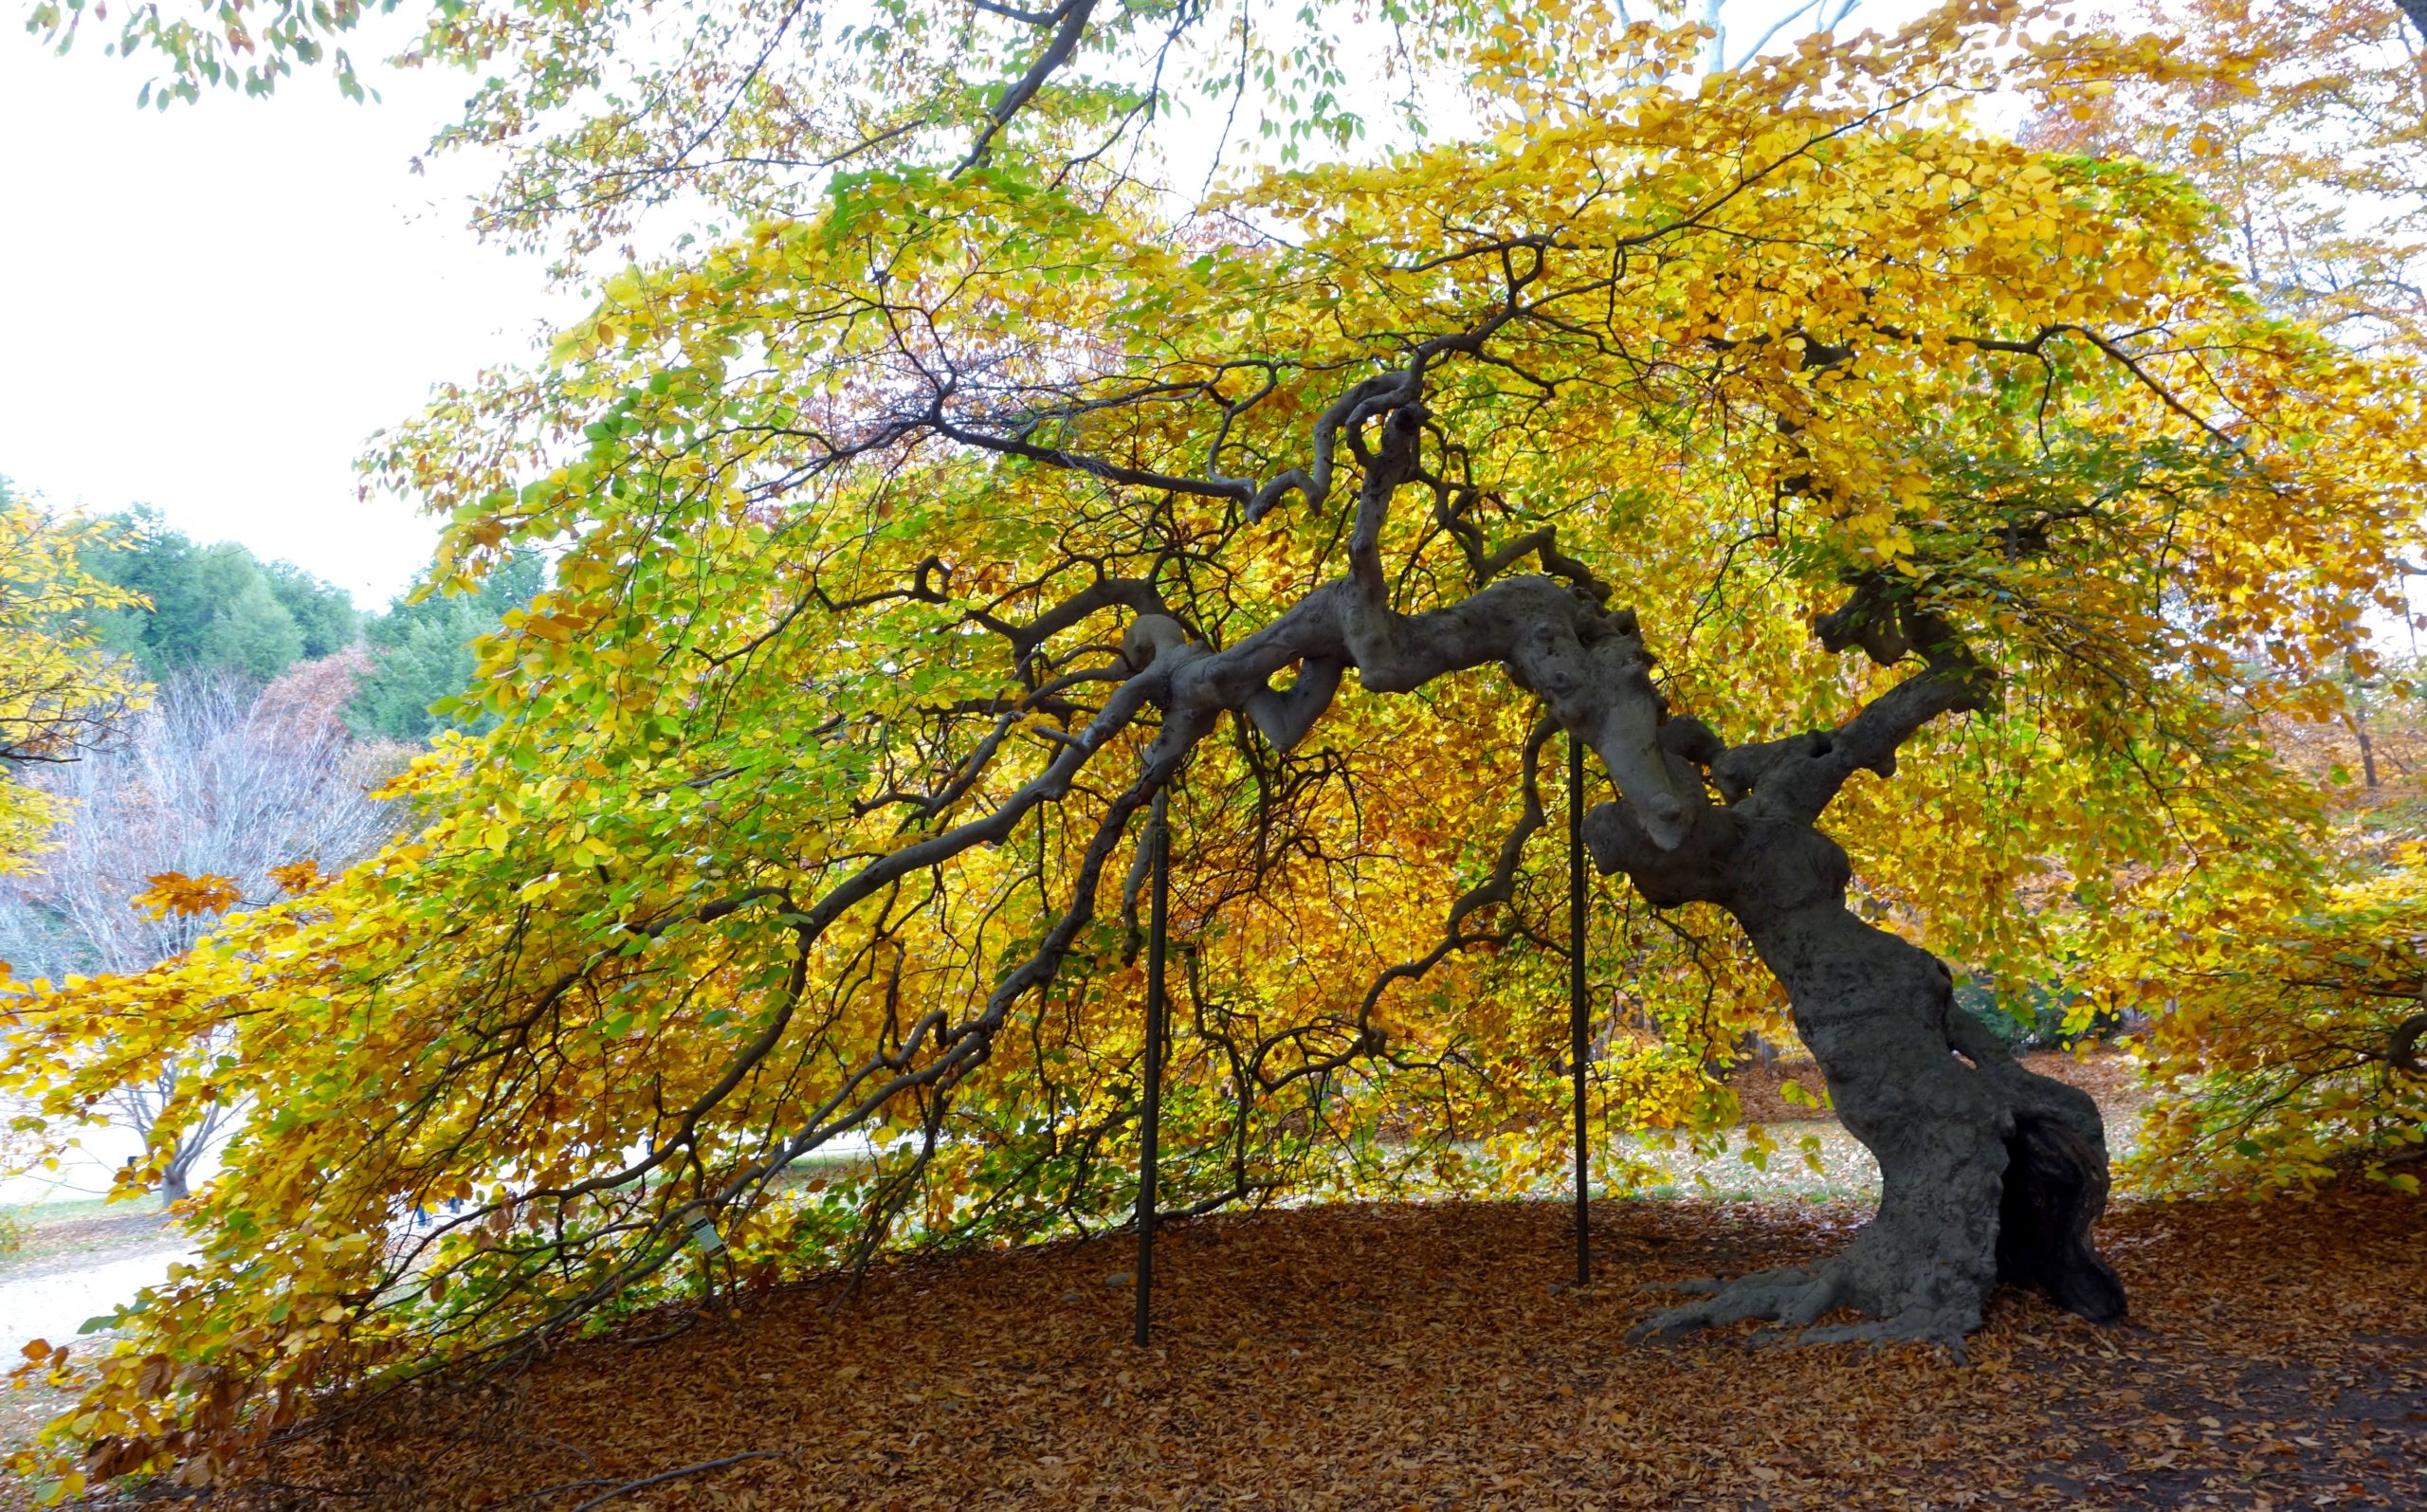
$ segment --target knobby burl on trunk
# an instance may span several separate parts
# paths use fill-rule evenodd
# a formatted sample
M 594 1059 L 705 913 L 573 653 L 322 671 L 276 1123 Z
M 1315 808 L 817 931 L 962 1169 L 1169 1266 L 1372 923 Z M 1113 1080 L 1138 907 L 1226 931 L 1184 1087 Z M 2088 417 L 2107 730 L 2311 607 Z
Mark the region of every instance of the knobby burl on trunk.
M 1365 464 L 1346 575 L 1312 592 L 1264 630 L 1220 651 L 1196 644 L 1168 616 L 1141 616 L 1126 655 L 1168 717 L 1149 758 L 1149 782 L 1165 781 L 1226 710 L 1243 714 L 1284 749 L 1304 738 L 1352 665 L 1367 692 L 1408 691 L 1451 671 L 1497 664 L 1601 758 L 1621 796 L 1589 814 L 1585 834 L 1597 865 L 1627 877 L 1657 907 L 1706 901 L 1731 913 L 1789 994 L 1797 1029 L 1827 1075 L 1840 1119 L 1879 1158 L 1885 1185 L 1879 1212 L 1846 1250 L 1815 1265 L 1687 1286 L 1706 1296 L 1654 1315 L 1639 1332 L 1665 1332 L 1755 1318 L 1801 1327 L 1840 1307 L 1868 1321 L 1806 1331 L 1806 1339 L 1909 1338 L 1961 1343 L 1999 1280 L 2039 1286 L 2069 1310 L 2101 1322 L 2124 1317 L 2124 1288 L 2089 1242 L 2110 1184 L 2102 1119 L 2088 1094 L 2022 1068 L 1986 1028 L 1954 1004 L 1949 971 L 1928 952 L 1860 920 L 1845 906 L 1850 863 L 1817 822 L 1854 771 L 1892 774 L 1897 748 L 1935 718 L 1980 706 L 1994 682 L 1943 618 L 1901 602 L 1887 579 L 1868 581 L 1817 628 L 1827 647 L 1917 668 L 1838 728 L 1729 748 L 1700 720 L 1666 708 L 1633 613 L 1606 609 L 1597 584 L 1559 558 L 1568 581 L 1542 574 L 1503 578 L 1443 609 L 1405 615 L 1389 607 L 1378 543 L 1392 494 L 1414 476 L 1423 406 L 1406 401 L 1391 411 Z M 1294 665 L 1296 682 L 1279 690 L 1268 680 Z

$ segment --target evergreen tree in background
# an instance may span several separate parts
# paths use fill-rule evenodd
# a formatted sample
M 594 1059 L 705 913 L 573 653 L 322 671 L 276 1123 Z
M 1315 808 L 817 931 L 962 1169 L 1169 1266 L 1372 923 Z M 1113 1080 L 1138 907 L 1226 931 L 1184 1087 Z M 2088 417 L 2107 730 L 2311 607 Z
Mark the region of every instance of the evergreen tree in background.
M 327 585 L 294 564 L 283 560 L 269 563 L 261 570 L 269 592 L 291 616 L 300 634 L 302 659 L 316 659 L 343 649 L 356 642 L 364 618 L 353 606 L 348 592 Z
M 478 661 L 470 643 L 498 629 L 504 611 L 525 605 L 545 583 L 544 562 L 536 555 L 524 554 L 509 559 L 467 594 L 432 594 L 417 602 L 403 598 L 366 627 L 373 661 L 346 712 L 347 722 L 358 738 L 422 742 L 443 728 L 486 729 L 493 720 L 470 723 L 432 714 L 430 704 L 465 691 L 472 683 Z
M 86 552 L 85 567 L 100 580 L 142 595 L 150 604 L 98 612 L 93 617 L 100 645 L 131 659 L 146 680 L 158 682 L 180 676 L 235 676 L 260 686 L 300 661 L 325 657 L 364 642 L 370 658 L 344 718 L 357 738 L 422 742 L 443 727 L 475 727 L 430 714 L 429 705 L 467 689 L 478 663 L 469 643 L 499 628 L 502 612 L 526 603 L 545 581 L 543 561 L 529 555 L 507 563 L 472 592 L 397 601 L 385 613 L 363 615 L 347 592 L 285 561 L 264 562 L 239 542 L 200 545 L 145 504 L 111 516 L 121 546 Z
M 204 546 L 164 524 L 156 511 L 139 504 L 116 517 L 127 544 L 120 550 L 89 553 L 88 570 L 103 580 L 144 595 L 151 607 L 119 610 L 100 618 L 98 628 L 102 646 L 132 657 L 146 678 L 156 681 L 176 673 L 223 673 L 265 683 L 297 660 L 329 654 L 354 642 L 360 620 L 348 593 L 285 562 L 264 564 L 242 545 L 231 541 Z

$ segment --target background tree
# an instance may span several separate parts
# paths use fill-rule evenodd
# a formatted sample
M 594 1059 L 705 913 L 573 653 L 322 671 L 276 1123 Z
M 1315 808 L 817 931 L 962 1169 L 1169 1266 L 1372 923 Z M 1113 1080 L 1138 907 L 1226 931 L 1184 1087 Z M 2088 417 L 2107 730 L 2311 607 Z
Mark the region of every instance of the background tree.
M 0 888 L 0 951 L 24 977 L 59 981 L 71 974 L 137 974 L 184 954 L 211 926 L 213 910 L 138 906 L 162 873 L 214 879 L 233 896 L 265 901 L 354 861 L 386 836 L 393 823 L 389 811 L 371 797 L 337 711 L 351 683 L 351 667 L 325 661 L 296 669 L 257 693 L 228 673 L 173 680 L 151 709 L 128 720 L 109 747 L 50 775 L 42 786 L 67 812 L 39 867 Z M 232 1037 L 225 1033 L 197 1042 L 190 1055 L 114 1092 L 106 1101 L 114 1117 L 143 1138 L 152 1155 L 143 1173 L 171 1203 L 188 1196 L 190 1174 L 240 1109 L 206 1100 L 171 1127 L 160 1122 L 190 1081 L 206 1081 Z
M 301 660 L 317 660 L 339 653 L 357 642 L 362 621 L 347 591 L 322 582 L 290 562 L 267 562 L 261 570 L 272 595 L 296 624 Z
M 475 643 L 499 631 L 505 612 L 526 605 L 544 582 L 544 563 L 536 554 L 510 558 L 465 593 L 434 592 L 418 599 L 404 598 L 366 626 L 365 641 L 370 662 L 345 712 L 348 724 L 361 738 L 422 743 L 441 729 L 483 730 L 495 721 L 475 708 L 460 716 L 433 713 L 433 705 L 466 695 L 472 689 L 480 665 Z
M 16 871 L 45 845 L 60 806 L 44 790 L 24 780 L 27 771 L 73 761 L 105 736 L 114 721 L 141 702 L 139 683 L 97 651 L 92 620 L 130 602 L 129 595 L 86 571 L 82 557 L 109 539 L 107 529 L 91 521 L 55 517 L 0 479 L 0 876 Z
M 355 643 L 359 620 L 345 591 L 320 582 L 290 563 L 263 564 L 243 545 L 227 541 L 204 547 L 164 525 L 155 512 L 139 505 L 119 517 L 124 539 L 119 549 L 91 556 L 87 565 L 98 574 L 140 596 L 143 602 L 116 610 L 100 624 L 102 644 L 130 657 L 145 675 L 158 681 L 180 675 L 237 675 L 260 686 L 300 660 L 329 656 Z

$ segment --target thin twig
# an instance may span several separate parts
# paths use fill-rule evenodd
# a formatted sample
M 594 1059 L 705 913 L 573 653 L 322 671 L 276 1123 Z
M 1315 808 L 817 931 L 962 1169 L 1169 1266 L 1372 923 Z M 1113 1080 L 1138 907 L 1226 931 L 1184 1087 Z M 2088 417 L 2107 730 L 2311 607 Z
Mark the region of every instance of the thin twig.
M 625 1484 L 579 1504 L 571 1512 L 588 1512 L 628 1493 L 674 1480 L 721 1468 L 751 1460 L 782 1457 L 777 1451 L 759 1450 L 742 1453 L 725 1458 L 693 1465 Z

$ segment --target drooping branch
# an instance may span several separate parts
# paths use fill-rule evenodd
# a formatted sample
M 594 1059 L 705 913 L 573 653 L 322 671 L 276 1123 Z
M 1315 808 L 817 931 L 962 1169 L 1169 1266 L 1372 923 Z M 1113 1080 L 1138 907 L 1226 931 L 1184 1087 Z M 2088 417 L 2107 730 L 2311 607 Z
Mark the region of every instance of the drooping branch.
M 1285 691 L 1266 688 L 1249 696 L 1243 708 L 1255 728 L 1278 751 L 1286 752 L 1295 748 L 1333 701 L 1346 666 L 1343 660 L 1324 656 L 1305 662 L 1291 686 Z
M 837 618 L 849 612 L 897 599 L 940 604 L 946 602 L 951 573 L 940 557 L 931 553 L 916 565 L 911 587 L 874 592 L 840 600 L 834 599 L 820 586 L 814 584 L 771 625 L 732 649 L 721 652 L 694 651 L 707 666 L 718 667 L 749 657 L 764 647 L 783 636 L 812 605 Z M 942 578 L 941 586 L 930 579 Z
M 863 1126 L 904 1093 L 934 1098 L 923 1121 L 928 1137 L 920 1160 L 932 1157 L 943 1099 L 990 1056 L 995 1035 L 1019 999 L 1051 982 L 1072 945 L 1092 920 L 1102 874 L 1131 821 L 1173 776 L 1212 722 L 1167 719 L 1140 778 L 1113 796 L 1100 819 L 1073 880 L 1070 902 L 1029 956 L 1000 975 L 978 1012 L 957 1023 L 945 1008 L 930 1009 L 912 1023 L 892 1049 L 876 1052 L 858 1064 L 789 1135 L 772 1135 L 760 1154 L 701 1196 L 652 1216 L 626 1259 L 554 1307 L 546 1321 L 483 1354 L 508 1353 L 563 1325 L 662 1269 L 682 1250 L 685 1227 L 759 1193 L 785 1168 L 832 1139 Z M 702 1111 L 723 1101 L 774 1047 L 802 994 L 807 951 L 848 907 L 870 895 L 873 877 L 931 867 L 971 845 L 981 828 L 1007 835 L 1018 819 L 1005 809 L 872 863 L 807 910 L 787 920 L 800 944 L 777 1011 L 760 1035 L 731 1062 L 717 1086 L 694 1103 Z M 1168 669 L 1134 677 L 1088 733 L 1127 724 L 1168 678 Z M 1033 796 L 1018 812 L 1066 790 L 1091 749 L 1071 747 L 1022 792 Z M 666 1163 L 684 1144 L 669 1139 L 615 1176 L 591 1178 L 567 1192 L 621 1186 Z M 896 871 L 889 862 L 929 847 L 925 860 Z M 565 1193 L 524 1193 L 502 1207 Z M 907 1184 L 896 1183 L 894 1200 L 907 1196 Z M 1059 790 L 1039 787 L 1057 776 Z
M 818 939 L 849 910 L 903 878 L 938 866 L 968 849 L 1006 839 L 1037 806 L 1062 798 L 1091 757 L 1134 720 L 1168 682 L 1168 671 L 1148 671 L 1121 685 L 1087 729 L 1058 752 L 1045 769 L 989 813 L 877 857 L 804 909 L 777 888 L 760 888 L 662 922 L 650 935 L 683 922 L 705 922 L 772 902 L 781 904 L 779 919 L 795 938 L 787 977 L 766 1019 L 711 1085 L 673 1116 L 675 1133 L 634 1160 L 564 1187 L 525 1192 L 516 1200 L 564 1199 L 625 1185 L 664 1166 L 689 1146 L 703 1119 L 726 1100 L 781 1042 L 802 995 L 808 956 Z M 884 1102 L 909 1085 L 922 1084 L 954 1068 L 907 1070 L 931 1038 L 947 1034 L 948 1015 L 936 1009 L 916 1021 L 894 1052 L 875 1054 L 851 1071 L 819 1109 L 784 1162 L 870 1118 Z M 551 987 L 552 996 L 568 988 L 590 968 L 586 965 Z M 612 951 L 600 953 L 590 966 L 612 958 Z M 873 1093 L 865 1088 L 893 1072 Z M 1129 809 L 1116 802 L 1115 809 L 1124 819 Z
M 1225 711 L 1245 715 L 1278 747 L 1294 746 L 1329 704 L 1344 668 L 1355 665 L 1369 692 L 1410 691 L 1448 673 L 1496 664 L 1506 665 L 1548 704 L 1556 723 L 1586 738 L 1655 839 L 1672 845 L 1684 832 L 1700 786 L 1679 756 L 1661 742 L 1661 706 L 1631 616 L 1612 615 L 1561 583 L 1531 575 L 1495 583 L 1448 607 L 1410 616 L 1391 609 L 1379 570 L 1378 542 L 1392 495 L 1415 474 L 1423 411 L 1413 402 L 1386 411 L 1380 446 L 1369 453 L 1354 428 L 1347 430 L 1366 470 L 1347 574 L 1312 592 L 1266 628 L 1220 651 L 1194 640 L 1168 614 L 1141 613 L 1123 646 L 1132 677 L 1090 729 L 1090 737 L 1151 700 L 1166 711 L 1144 779 L 1116 800 L 1098 825 L 1069 906 L 1033 955 L 997 979 L 983 1013 L 957 1026 L 938 1012 L 923 1016 L 897 1050 L 864 1066 L 769 1159 L 780 1164 L 864 1120 L 908 1085 L 946 1086 L 984 1056 L 990 1035 L 1022 995 L 1049 984 L 1077 930 L 1092 916 L 1094 879 L 1134 810 L 1171 774 Z M 1076 738 L 1050 768 L 981 825 L 999 836 L 1047 791 L 1064 792 L 1103 740 Z M 1031 625 L 1014 646 L 1032 649 L 1049 630 L 1076 624 L 1087 610 L 1139 600 L 1136 584 L 1107 579 Z M 929 838 L 885 858 L 891 875 L 937 864 L 979 838 L 973 824 Z M 1489 883 L 1452 911 L 1451 938 L 1466 915 L 1497 897 Z M 1294 664 L 1302 670 L 1286 693 L 1268 681 Z M 812 912 L 829 918 L 832 894 Z
M 1381 410 L 1414 399 L 1421 382 L 1408 372 L 1393 372 L 1365 378 L 1339 396 L 1318 415 L 1311 428 L 1312 465 L 1286 470 L 1256 489 L 1248 501 L 1245 517 L 1249 524 L 1257 522 L 1290 493 L 1297 492 L 1311 506 L 1319 506 L 1329 498 L 1339 437 Z
M 1012 623 L 985 610 L 970 610 L 968 620 L 1005 638 L 1011 644 L 1015 666 L 1024 666 L 1046 641 L 1108 608 L 1126 607 L 1139 614 L 1173 617 L 1159 592 L 1149 578 L 1102 577 L 1024 624 Z
M 597 1192 L 689 1159 L 699 1120 L 745 1083 L 789 1032 L 812 952 L 848 912 L 882 890 L 981 846 L 1002 844 L 1042 808 L 1068 796 L 1092 763 L 1152 707 L 1162 715 L 1141 773 L 1108 794 L 1062 901 L 1032 948 L 996 974 L 981 1005 L 932 1007 L 838 1075 L 733 1174 L 701 1185 L 689 1200 L 707 1214 L 761 1193 L 776 1172 L 838 1136 L 865 1126 L 903 1096 L 917 1097 L 930 1131 L 959 1083 L 984 1063 L 1020 1003 L 1049 987 L 1094 916 L 1101 881 L 1145 806 L 1228 713 L 1244 719 L 1281 750 L 1300 743 L 1331 703 L 1349 666 L 1369 693 L 1409 692 L 1457 671 L 1498 665 L 1542 701 L 1550 717 L 1528 742 L 1527 811 L 1505 843 L 1492 877 L 1453 904 L 1440 948 L 1373 983 L 1346 1056 L 1380 1053 L 1369 1016 L 1390 983 L 1422 974 L 1451 951 L 1476 940 L 1469 916 L 1508 897 L 1518 852 L 1541 819 L 1530 767 L 1553 726 L 1583 738 L 1602 759 L 1634 825 L 1654 850 L 1680 845 L 1706 799 L 1693 762 L 1713 758 L 1717 742 L 1696 720 L 1667 719 L 1633 614 L 1604 608 L 1602 595 L 1544 575 L 1500 577 L 1442 607 L 1407 614 L 1393 607 L 1380 552 L 1394 495 L 1419 476 L 1424 417 L 1416 372 L 1355 385 L 1334 428 L 1356 456 L 1362 477 L 1343 574 L 1303 595 L 1260 629 L 1217 649 L 1170 614 L 1151 578 L 1103 576 L 1023 625 L 982 610 L 966 618 L 1002 638 L 1024 665 L 1051 639 L 1111 609 L 1135 610 L 1112 674 L 1122 679 L 1083 730 L 1060 732 L 1051 759 L 983 815 L 914 839 L 867 863 L 813 902 L 776 899 L 763 905 L 771 922 L 790 934 L 788 977 L 706 1092 L 689 1100 L 642 1161 L 579 1184 Z M 553 1312 L 568 1319 L 665 1265 L 682 1243 L 681 1220 L 673 1208 L 647 1219 L 631 1255 Z M 1546 540 L 1531 545 L 1554 567 L 1555 548 Z M 1284 690 L 1272 683 L 1295 666 L 1297 679 Z M 1047 465 L 1095 470 L 1048 456 Z
M 2414 1077 L 2427 1079 L 2427 1064 L 2420 1060 L 2418 1050 L 2422 1040 L 2427 1040 L 2427 1011 L 2421 1011 L 2405 1020 L 2392 1031 L 2383 1056 L 2386 1064 Z
M 1051 983 L 1072 944 L 1095 916 L 1095 902 L 1103 871 L 1135 815 L 1143 811 L 1154 792 L 1172 781 L 1196 743 L 1211 730 L 1212 721 L 1171 717 L 1149 750 L 1145 774 L 1112 799 L 1095 829 L 1070 886 L 1071 901 L 1031 955 L 997 978 L 980 1012 L 958 1025 L 940 1008 L 922 1015 L 896 1051 L 868 1060 L 809 1117 L 790 1139 L 777 1142 L 761 1160 L 733 1179 L 717 1200 L 726 1201 L 837 1136 L 863 1125 L 899 1094 L 915 1087 L 948 1088 L 988 1057 L 994 1037 L 1020 998 Z M 919 1056 L 932 1046 L 933 1055 L 922 1061 Z M 889 1070 L 892 1076 L 868 1085 Z
M 1558 546 L 1556 526 L 1544 525 L 1512 539 L 1487 555 L 1482 554 L 1479 544 L 1469 550 L 1470 570 L 1477 585 L 1490 581 L 1527 555 L 1536 555 L 1544 572 L 1570 582 L 1597 602 L 1606 602 L 1613 591 L 1585 562 L 1562 553 Z
M 984 816 L 918 839 L 868 863 L 806 908 L 786 902 L 780 920 L 794 936 L 793 975 L 756 1034 L 676 1122 L 686 1130 L 769 1054 L 788 1029 L 808 951 L 848 911 L 881 889 L 981 845 L 1000 843 L 1039 806 L 1064 797 L 1088 763 L 1151 703 L 1165 711 L 1143 777 L 1113 799 L 1095 829 L 1068 906 L 1032 955 L 998 977 L 980 1013 L 958 1022 L 941 1008 L 921 1015 L 892 1047 L 849 1070 L 806 1119 L 713 1201 L 726 1202 L 812 1148 L 863 1123 L 906 1089 L 946 1089 L 986 1057 L 993 1034 L 1021 997 L 1047 985 L 1093 910 L 1096 880 L 1133 814 L 1227 712 L 1246 714 L 1280 744 L 1295 744 L 1328 703 L 1343 668 L 1354 665 L 1370 692 L 1409 691 L 1456 670 L 1504 664 L 1545 701 L 1560 724 L 1587 738 L 1654 835 L 1680 836 L 1699 782 L 1658 741 L 1660 707 L 1633 626 L 1546 577 L 1502 580 L 1445 608 L 1407 616 L 1389 608 L 1373 567 L 1389 496 L 1414 474 L 1421 412 L 1411 405 L 1386 414 L 1381 449 L 1364 458 L 1368 474 L 1350 574 L 1311 592 L 1265 628 L 1220 651 L 1190 639 L 1170 615 L 1141 613 L 1126 652 L 1133 670 L 1086 729 L 1068 738 L 1049 764 Z M 1160 606 L 1148 584 L 1105 578 L 1029 626 L 990 625 L 1025 652 L 1097 610 L 1122 604 Z M 593 1179 L 590 1189 L 644 1175 L 686 1142 L 680 1133 L 633 1167 Z M 1297 685 L 1278 693 L 1268 680 L 1295 664 L 1303 668 Z

